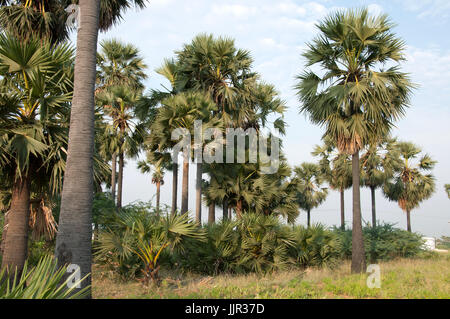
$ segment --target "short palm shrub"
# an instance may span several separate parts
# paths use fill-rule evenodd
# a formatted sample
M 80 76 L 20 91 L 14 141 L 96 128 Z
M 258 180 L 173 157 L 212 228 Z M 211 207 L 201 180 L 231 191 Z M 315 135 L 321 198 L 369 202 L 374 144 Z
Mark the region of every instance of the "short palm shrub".
M 400 257 L 413 257 L 419 255 L 422 251 L 423 241 L 420 234 L 413 233 L 400 229 L 394 227 L 394 225 L 385 223 L 376 226 L 375 228 L 367 224 L 363 229 L 364 242 L 367 260 L 373 262 L 379 260 L 388 260 Z M 350 258 L 352 245 L 351 236 L 351 230 L 342 230 L 339 228 L 334 228 L 334 232 L 338 235 L 342 243 L 341 250 L 341 256 L 344 258 Z
M 301 267 L 322 267 L 326 266 L 331 267 L 337 263 L 341 256 L 341 248 L 342 244 L 339 235 L 320 224 L 316 224 L 309 227 L 299 226 L 294 227 L 293 231 L 295 238 L 295 245 L 290 248 L 290 255 L 294 260 L 296 266 Z
M 96 261 L 107 266 L 125 278 L 134 278 L 143 274 L 143 280 L 147 283 L 151 280 L 157 281 L 160 265 L 165 263 L 171 265 L 171 255 L 186 250 L 185 246 L 189 243 L 188 239 L 205 240 L 205 232 L 189 218 L 188 214 L 170 216 L 166 213 L 158 215 L 153 211 L 141 206 L 132 205 L 117 211 L 113 211 L 100 223 L 105 226 L 100 229 L 97 242 L 94 246 Z
M 77 292 L 74 292 L 75 287 L 85 279 L 84 278 L 77 282 L 72 282 L 75 274 L 70 275 L 64 282 L 61 281 L 67 270 L 67 267 L 57 268 L 57 262 L 52 256 L 48 255 L 41 258 L 35 267 L 28 269 L 28 260 L 25 264 L 21 275 L 10 279 L 5 268 L 0 273 L 0 299 L 72 299 L 83 298 L 88 294 L 89 286 L 84 288 Z M 67 285 L 70 282 L 72 284 L 70 289 Z

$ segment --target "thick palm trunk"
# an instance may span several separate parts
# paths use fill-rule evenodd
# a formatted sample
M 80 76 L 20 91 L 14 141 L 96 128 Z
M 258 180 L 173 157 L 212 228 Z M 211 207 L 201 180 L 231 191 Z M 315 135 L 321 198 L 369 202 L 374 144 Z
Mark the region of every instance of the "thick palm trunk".
M 198 162 L 197 164 L 196 181 L 196 222 L 200 224 L 201 224 L 202 220 L 202 210 L 201 203 L 202 183 L 202 163 Z
M 310 225 L 310 210 L 308 210 L 307 213 L 307 226 L 309 229 Z
M 352 168 L 353 190 L 353 212 L 352 235 L 352 260 L 351 269 L 352 273 L 362 273 L 366 271 L 366 265 L 364 245 L 362 229 L 361 215 L 360 198 L 360 176 L 359 151 L 352 155 Z
M 213 201 L 211 201 L 209 205 L 208 216 L 208 223 L 210 224 L 214 224 L 215 222 L 215 202 Z
M 340 200 L 341 218 L 341 229 L 344 230 L 345 230 L 345 205 L 344 190 L 340 190 Z
M 189 158 L 185 158 L 183 164 L 183 169 L 182 190 L 182 197 L 181 210 L 181 214 L 187 213 L 188 209 L 188 199 L 189 179 Z
M 223 216 L 222 217 L 223 221 L 227 220 L 228 218 L 229 220 L 228 211 L 228 202 L 227 198 L 224 198 L 222 205 Z
M 116 179 L 117 161 L 117 154 L 114 152 L 112 156 L 112 161 L 111 168 L 112 166 L 111 181 L 111 192 L 113 201 L 115 202 L 116 194 Z
M 157 213 L 159 216 L 160 206 L 160 189 L 161 183 L 159 180 L 156 184 L 156 207 Z
M 124 160 L 124 156 L 123 152 L 120 152 L 119 155 L 119 170 L 118 182 L 117 201 L 117 206 L 119 209 L 122 208 L 122 204 L 123 184 L 123 180 Z
M 408 232 L 412 232 L 411 226 L 410 211 L 408 210 L 406 211 L 407 217 L 407 230 Z
M 376 226 L 376 213 L 375 196 L 375 189 L 372 185 L 372 187 L 370 187 L 371 191 L 371 195 L 372 211 L 372 227 L 375 228 Z
M 96 71 L 96 61 L 100 0 L 79 0 L 81 19 L 77 39 L 77 47 L 75 64 L 74 93 L 71 112 L 67 162 L 64 179 L 58 231 L 56 241 L 55 255 L 60 266 L 67 264 L 73 264 L 80 268 L 81 278 L 91 273 L 92 255 L 92 212 L 93 190 L 93 163 L 94 141 L 94 94 Z M 90 275 L 80 286 L 84 287 L 92 284 Z
M 6 237 L 2 259 L 2 269 L 6 267 L 11 270 L 11 275 L 14 275 L 16 269 L 20 275 L 27 257 L 28 243 L 28 229 L 30 210 L 30 179 L 28 175 L 22 173 L 22 177 L 16 177 L 12 190 L 11 206 L 8 215 L 8 232 Z
M 172 192 L 172 201 L 171 214 L 174 215 L 175 215 L 177 208 L 177 202 L 178 176 L 178 165 L 179 164 L 175 163 L 173 165 L 173 173 Z

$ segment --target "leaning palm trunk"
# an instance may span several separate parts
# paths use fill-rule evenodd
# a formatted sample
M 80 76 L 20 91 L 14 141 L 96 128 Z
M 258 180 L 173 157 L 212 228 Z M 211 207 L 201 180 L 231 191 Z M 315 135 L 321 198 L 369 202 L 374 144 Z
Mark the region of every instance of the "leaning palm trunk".
M 376 226 L 376 213 L 375 196 L 375 188 L 372 186 L 370 187 L 371 191 L 371 195 L 372 211 L 372 227 L 375 228 Z
M 120 208 L 122 207 L 122 202 L 123 184 L 123 180 L 124 160 L 124 156 L 123 152 L 120 152 L 119 155 L 119 170 L 118 183 L 117 202 L 117 207 Z
M 353 201 L 353 213 L 352 236 L 352 258 L 351 269 L 352 273 L 361 273 L 366 271 L 366 266 L 364 244 L 362 230 L 361 214 L 360 201 L 360 176 L 359 155 L 359 151 L 356 151 L 352 156 Z
M 181 214 L 187 213 L 188 209 L 188 198 L 189 178 L 189 158 L 185 157 L 183 164 L 183 169 L 182 190 L 182 197 L 181 210 Z
M 20 275 L 27 257 L 28 231 L 30 208 L 30 189 L 31 183 L 28 174 L 22 174 L 21 178 L 17 176 L 12 189 L 12 196 L 10 210 L 8 214 L 8 231 L 5 242 L 2 260 L 2 269 L 7 267 L 11 270 L 10 274 L 13 276 L 16 271 Z
M 93 163 L 94 141 L 94 95 L 96 72 L 96 60 L 99 20 L 100 0 L 80 0 L 79 3 L 81 20 L 77 38 L 77 47 L 75 64 L 74 93 L 71 112 L 67 162 L 63 186 L 59 224 L 59 228 L 56 241 L 55 257 L 57 257 L 59 266 L 66 264 L 73 264 L 80 268 L 81 278 L 91 273 L 92 257 L 92 212 L 93 190 Z M 91 285 L 91 276 L 81 283 L 81 289 L 86 287 Z M 76 294 L 80 289 L 75 289 Z
M 340 198 L 341 220 L 341 229 L 344 230 L 345 230 L 345 206 L 344 191 L 342 188 L 340 191 Z
M 198 161 L 197 165 L 196 184 L 196 222 L 200 224 L 201 224 L 202 218 L 201 203 L 202 183 L 202 163 Z
M 179 164 L 175 163 L 173 165 L 173 173 L 172 192 L 172 201 L 171 214 L 174 215 L 175 215 L 177 208 L 177 202 L 178 176 L 178 165 Z
M 115 203 L 116 191 L 116 178 L 117 154 L 114 152 L 112 156 L 112 162 L 111 167 L 112 165 L 111 180 L 111 188 L 112 198 Z
M 210 224 L 214 224 L 215 222 L 215 202 L 213 201 L 211 201 L 209 205 L 208 216 L 208 223 Z

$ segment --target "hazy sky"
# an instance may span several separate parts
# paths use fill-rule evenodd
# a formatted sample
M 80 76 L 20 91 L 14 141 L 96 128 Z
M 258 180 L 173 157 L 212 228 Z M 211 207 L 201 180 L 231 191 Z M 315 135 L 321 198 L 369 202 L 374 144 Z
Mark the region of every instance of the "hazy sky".
M 286 0 L 279 1 L 257 0 L 226 1 L 210 0 L 151 0 L 147 9 L 140 11 L 130 10 L 124 17 L 124 22 L 109 31 L 100 35 L 100 39 L 117 38 L 134 44 L 139 48 L 149 67 L 147 88 L 161 88 L 161 84 L 168 84 L 153 70 L 162 64 L 164 58 L 173 56 L 173 51 L 180 49 L 183 43 L 188 43 L 197 33 L 206 32 L 235 38 L 237 47 L 249 50 L 254 58 L 254 69 L 259 72 L 264 80 L 275 85 L 288 105 L 286 116 L 288 126 L 287 135 L 284 139 L 284 150 L 291 165 L 313 160 L 310 154 L 314 145 L 320 143 L 322 129 L 313 125 L 302 115 L 298 113 L 298 103 L 293 89 L 295 75 L 302 71 L 304 62 L 300 55 L 306 45 L 317 33 L 314 24 L 329 12 L 338 8 L 368 6 L 372 13 L 386 12 L 397 25 L 395 32 L 407 42 L 407 61 L 402 66 L 403 70 L 411 73 L 412 80 L 421 86 L 415 93 L 405 119 L 399 122 L 394 133 L 401 140 L 413 141 L 438 161 L 434 173 L 437 179 L 436 194 L 412 213 L 412 229 L 428 236 L 450 236 L 450 202 L 444 190 L 444 183 L 450 183 L 449 150 L 448 138 L 450 134 L 450 38 L 448 34 L 450 27 L 450 0 L 340 1 L 323 0 L 314 2 Z M 150 176 L 141 175 L 136 168 L 136 162 L 129 160 L 125 169 L 124 188 L 124 203 L 154 198 L 155 186 L 150 183 Z M 339 194 L 332 191 L 324 204 L 312 212 L 312 221 L 332 225 L 339 223 Z M 406 228 L 406 216 L 396 204 L 386 200 L 381 193 L 377 192 L 377 205 L 378 219 L 397 224 L 402 228 Z M 364 221 L 370 221 L 370 189 L 361 188 L 361 201 Z M 162 190 L 162 203 L 170 204 L 171 194 L 171 174 L 167 173 Z M 195 170 L 190 170 L 190 210 L 194 209 Z M 346 220 L 351 223 L 351 191 L 346 191 Z M 306 219 L 304 212 L 297 221 L 304 224 Z M 204 221 L 208 212 L 204 209 Z M 220 216 L 222 211 L 217 210 L 216 214 Z

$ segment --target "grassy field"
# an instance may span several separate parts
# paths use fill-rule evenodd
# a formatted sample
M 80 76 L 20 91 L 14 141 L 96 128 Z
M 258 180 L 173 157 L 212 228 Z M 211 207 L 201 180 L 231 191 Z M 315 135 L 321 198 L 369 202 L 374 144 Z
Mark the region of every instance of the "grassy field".
M 314 269 L 286 271 L 264 276 L 250 275 L 222 275 L 214 277 L 197 276 L 192 274 L 183 276 L 165 275 L 160 287 L 146 287 L 137 281 L 124 282 L 117 278 L 110 272 L 103 270 L 100 266 L 95 267 L 93 275 L 93 298 L 100 298 L 216 298 L 294 298 L 298 299 L 309 298 L 450 298 L 450 253 L 426 259 L 402 259 L 380 263 L 381 271 L 381 288 L 368 289 L 366 282 L 368 274 L 358 275 L 350 275 L 350 262 L 345 262 L 336 269 Z

